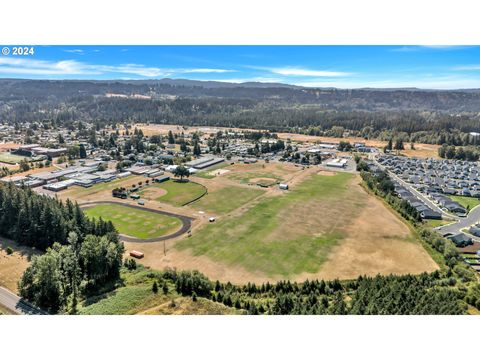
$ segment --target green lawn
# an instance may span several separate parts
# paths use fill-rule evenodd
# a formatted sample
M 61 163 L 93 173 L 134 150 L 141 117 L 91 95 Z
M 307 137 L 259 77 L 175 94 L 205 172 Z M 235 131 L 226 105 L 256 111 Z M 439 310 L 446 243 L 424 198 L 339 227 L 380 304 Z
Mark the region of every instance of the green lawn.
M 21 160 L 26 159 L 30 161 L 32 159 L 27 158 L 23 156 L 16 155 L 9 152 L 0 152 L 0 162 L 6 163 L 9 164 L 13 164 L 20 163 Z
M 192 204 L 193 207 L 200 210 L 211 211 L 217 214 L 224 214 L 236 209 L 245 204 L 264 193 L 264 190 L 247 188 L 238 186 L 231 186 L 210 192 L 198 201 Z
M 179 182 L 171 180 L 161 183 L 156 183 L 147 188 L 142 189 L 139 193 L 141 195 L 148 195 L 148 189 L 151 187 L 157 187 L 163 189 L 167 191 L 167 193 L 153 200 L 169 203 L 176 206 L 181 206 L 188 202 L 193 200 L 201 195 L 205 192 L 205 188 L 201 185 L 190 181 L 186 182 Z
M 439 226 L 446 225 L 452 223 L 452 221 L 445 220 L 441 219 L 428 219 L 426 222 L 426 223 L 429 227 L 434 228 Z
M 109 204 L 102 204 L 83 210 L 90 217 L 100 218 L 112 221 L 119 233 L 130 236 L 142 239 L 154 238 L 171 233 L 181 226 L 181 221 L 177 218 L 160 214 L 145 211 L 141 209 L 135 209 L 121 205 Z
M 480 204 L 480 200 L 476 198 L 471 197 L 454 195 L 450 195 L 449 197 L 453 200 L 457 202 L 461 205 L 466 208 L 471 209 L 476 206 Z
M 295 188 L 280 196 L 266 198 L 243 213 L 229 218 L 223 218 L 212 224 L 208 224 L 190 237 L 179 242 L 176 246 L 179 250 L 191 250 L 195 256 L 207 256 L 213 260 L 230 265 L 241 266 L 250 271 L 257 271 L 270 275 L 280 275 L 285 276 L 307 272 L 316 272 L 327 258 L 329 250 L 344 236 L 344 224 L 354 217 L 367 195 L 359 191 L 353 193 L 347 190 L 347 184 L 354 175 L 346 173 L 339 173 L 334 176 L 325 176 L 313 175 Z M 305 221 L 311 221 L 314 225 L 305 226 Z M 342 226 L 333 226 L 338 223 Z

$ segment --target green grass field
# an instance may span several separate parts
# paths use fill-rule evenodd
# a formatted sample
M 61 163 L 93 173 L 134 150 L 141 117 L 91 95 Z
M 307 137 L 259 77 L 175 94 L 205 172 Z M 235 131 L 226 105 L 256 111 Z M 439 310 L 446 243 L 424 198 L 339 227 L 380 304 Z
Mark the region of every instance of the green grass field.
M 217 214 L 224 214 L 236 209 L 264 193 L 264 190 L 247 188 L 238 186 L 231 186 L 210 192 L 198 201 L 192 204 L 193 207 L 200 210 L 211 211 Z
M 0 162 L 6 163 L 8 164 L 12 164 L 21 163 L 19 162 L 27 157 L 12 154 L 9 152 L 0 152 Z M 27 160 L 31 160 L 29 159 L 27 158 Z
M 343 225 L 357 213 L 367 195 L 361 192 L 349 193 L 347 185 L 354 175 L 346 173 L 339 173 L 334 176 L 325 176 L 313 175 L 302 183 L 282 196 L 268 197 L 243 213 L 229 218 L 220 219 L 215 223 L 206 225 L 191 237 L 183 240 L 176 245 L 178 250 L 191 250 L 195 256 L 205 255 L 215 261 L 222 262 L 228 265 L 239 265 L 250 271 L 258 271 L 266 274 L 287 276 L 304 272 L 316 272 L 327 258 L 329 250 L 344 236 Z M 337 223 L 342 224 L 342 226 L 331 226 Z M 307 227 L 305 221 L 309 222 Z
M 146 211 L 139 209 L 135 209 L 121 205 L 109 204 L 102 204 L 83 210 L 90 217 L 100 218 L 112 221 L 119 233 L 141 239 L 154 238 L 171 233 L 181 226 L 181 221 L 176 218 Z
M 245 172 L 241 172 L 229 174 L 225 175 L 230 179 L 238 181 L 245 184 L 250 183 L 252 179 L 261 178 L 267 178 L 272 179 L 275 181 L 280 181 L 284 180 L 284 178 L 278 175 L 269 172 L 255 171 L 250 172 L 246 171 Z
M 446 225 L 452 223 L 452 221 L 445 220 L 441 219 L 430 219 L 426 221 L 426 223 L 429 227 L 434 228 L 442 225 Z
M 147 188 L 142 189 L 139 193 L 141 195 L 147 195 L 148 189 L 151 187 L 155 187 L 163 189 L 167 191 L 167 193 L 161 196 L 154 199 L 154 200 L 169 203 L 176 206 L 181 206 L 188 202 L 193 200 L 201 195 L 205 192 L 205 188 L 201 185 L 190 181 L 186 182 L 180 182 L 169 180 L 169 181 L 154 184 Z
M 471 209 L 476 206 L 480 204 L 480 200 L 477 198 L 469 197 L 465 196 L 452 195 L 448 196 L 453 200 L 457 202 L 461 205 L 466 208 Z

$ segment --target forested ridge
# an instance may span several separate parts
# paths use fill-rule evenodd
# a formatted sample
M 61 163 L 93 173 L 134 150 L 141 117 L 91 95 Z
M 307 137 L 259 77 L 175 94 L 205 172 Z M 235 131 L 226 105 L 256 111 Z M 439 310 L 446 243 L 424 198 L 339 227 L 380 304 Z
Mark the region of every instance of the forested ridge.
M 352 135 L 387 140 L 392 137 L 401 138 L 405 141 L 454 145 L 478 145 L 479 139 L 468 134 L 470 132 L 480 132 L 480 90 L 426 91 L 415 89 L 393 89 L 389 90 L 369 89 L 348 90 L 303 88 L 276 84 L 228 84 L 181 81 L 47 81 L 2 79 L 0 83 L 0 120 L 9 123 L 38 122 L 51 123 L 67 127 L 78 121 L 92 122 L 102 126 L 138 122 L 166 124 L 219 126 L 264 129 L 268 130 L 332 136 Z M 127 98 L 105 97 L 107 93 L 122 94 Z M 143 95 L 151 98 L 135 98 L 134 95 Z

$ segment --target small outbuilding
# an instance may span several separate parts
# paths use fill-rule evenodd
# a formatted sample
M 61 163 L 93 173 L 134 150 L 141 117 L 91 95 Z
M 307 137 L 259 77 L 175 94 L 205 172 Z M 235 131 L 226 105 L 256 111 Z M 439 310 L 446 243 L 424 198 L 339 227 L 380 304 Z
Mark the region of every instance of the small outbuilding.
M 142 259 L 144 257 L 144 253 L 141 252 L 136 250 L 132 250 L 130 253 L 130 256 L 138 259 Z

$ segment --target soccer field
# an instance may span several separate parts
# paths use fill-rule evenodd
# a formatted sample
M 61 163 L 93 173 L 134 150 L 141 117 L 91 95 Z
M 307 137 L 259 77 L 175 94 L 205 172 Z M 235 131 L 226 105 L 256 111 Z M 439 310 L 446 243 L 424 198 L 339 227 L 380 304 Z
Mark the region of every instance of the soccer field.
M 9 164 L 14 164 L 21 163 L 19 162 L 27 157 L 25 157 L 21 156 L 13 154 L 12 154 L 9 152 L 0 152 L 0 162 L 6 163 Z
M 100 204 L 83 210 L 89 217 L 100 218 L 107 221 L 112 221 L 114 225 L 121 234 L 141 239 L 147 239 L 154 238 L 172 233 L 181 227 L 181 221 L 177 218 L 130 207 L 113 204 Z

